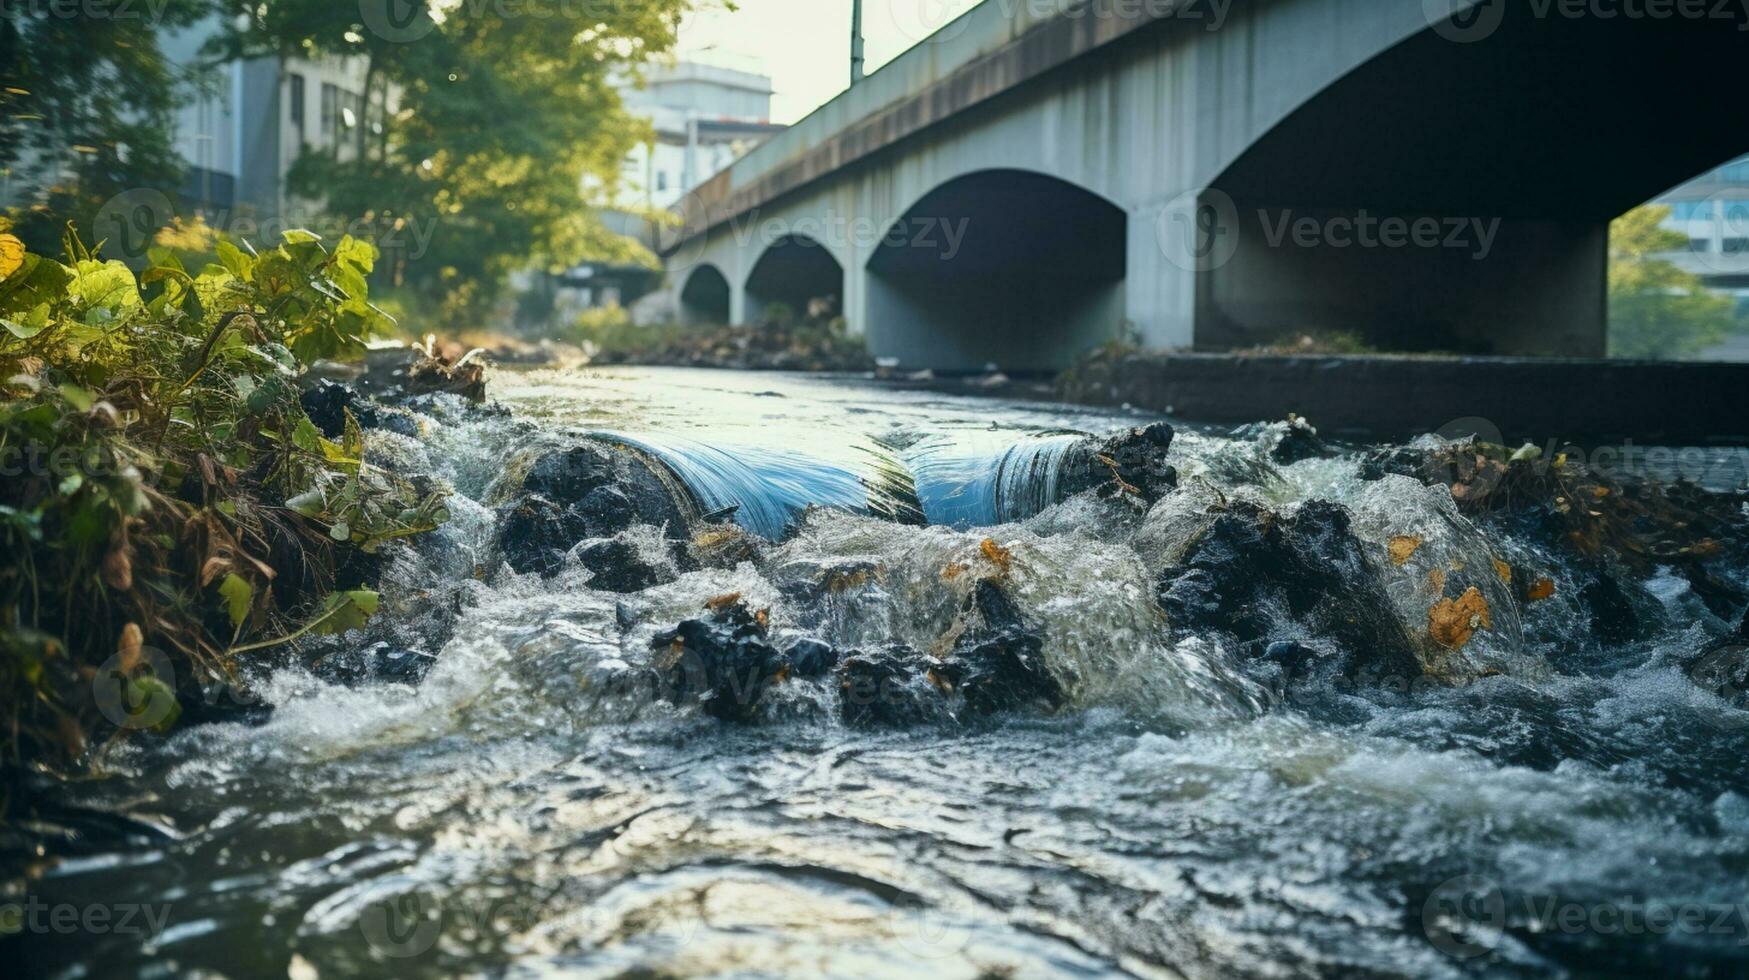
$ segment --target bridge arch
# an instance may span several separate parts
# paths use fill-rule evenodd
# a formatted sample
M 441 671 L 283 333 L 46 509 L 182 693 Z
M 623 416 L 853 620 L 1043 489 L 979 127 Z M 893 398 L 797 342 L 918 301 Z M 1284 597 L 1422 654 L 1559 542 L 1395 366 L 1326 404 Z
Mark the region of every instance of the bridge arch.
M 715 265 L 701 263 L 688 273 L 679 297 L 679 311 L 682 322 L 693 324 L 728 324 L 731 316 L 731 293 L 729 280 Z
M 1128 216 L 1124 210 L 1098 194 L 1058 178 L 1022 169 L 985 169 L 954 177 L 928 191 L 891 223 L 866 262 L 865 332 L 873 354 L 942 370 L 977 371 L 992 363 L 1007 371 L 1059 370 L 1081 351 L 1120 335 L 1123 325 Z
M 1369 56 L 1309 95 L 1244 146 L 1209 182 L 1199 205 L 1234 222 L 1230 258 L 1200 273 L 1195 298 L 1197 347 L 1228 349 L 1318 330 L 1355 332 L 1381 348 L 1507 354 L 1602 355 L 1608 221 L 1658 193 L 1749 149 L 1749 106 L 1697 94 L 1728 91 L 1749 57 L 1749 38 L 1738 18 L 1565 16 L 1561 7 L 1485 0 L 1456 19 L 1435 23 Z M 1370 222 L 1375 236 L 1385 218 L 1434 221 L 1439 245 L 1364 246 L 1356 240 L 1357 220 Z M 1317 234 L 1296 242 L 1294 226 L 1306 218 Z
M 808 235 L 790 233 L 775 239 L 762 252 L 749 273 L 745 283 L 748 319 L 762 323 L 771 307 L 778 305 L 786 308 L 796 317 L 836 317 L 842 312 L 845 292 L 845 269 L 824 244 Z

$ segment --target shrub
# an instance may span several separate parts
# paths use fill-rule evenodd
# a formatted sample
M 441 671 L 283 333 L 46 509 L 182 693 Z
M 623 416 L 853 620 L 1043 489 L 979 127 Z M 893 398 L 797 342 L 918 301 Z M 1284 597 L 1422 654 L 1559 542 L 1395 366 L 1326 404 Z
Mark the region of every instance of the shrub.
M 298 376 L 314 359 L 352 357 L 392 322 L 368 302 L 366 282 L 377 254 L 370 244 L 344 237 L 330 249 L 308 232 L 289 232 L 277 247 L 261 251 L 220 239 L 212 244 L 215 261 L 191 271 L 170 248 L 156 248 L 140 274 L 87 248 L 69 225 L 62 262 L 29 252 L 0 226 L 0 547 L 8 557 L 0 569 L 0 754 L 7 763 L 77 763 L 105 728 L 160 727 L 174 723 L 177 704 L 213 685 L 235 683 L 239 657 L 306 632 L 330 632 L 359 624 L 376 608 L 376 595 L 343 577 L 344 559 L 434 527 L 446 517 L 442 492 L 421 492 L 364 462 L 364 436 L 350 415 L 338 443 L 324 438 L 300 407 Z

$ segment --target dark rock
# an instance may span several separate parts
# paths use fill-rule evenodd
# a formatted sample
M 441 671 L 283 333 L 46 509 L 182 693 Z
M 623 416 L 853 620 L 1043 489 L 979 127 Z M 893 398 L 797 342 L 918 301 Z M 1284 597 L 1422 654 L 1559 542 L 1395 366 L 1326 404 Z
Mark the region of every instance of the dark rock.
M 1740 709 L 1749 710 L 1749 641 L 1719 644 L 1709 648 L 1685 672 L 1694 683 Z
M 620 593 L 631 593 L 675 581 L 675 576 L 669 565 L 650 562 L 634 543 L 621 536 L 586 543 L 574 553 L 580 564 L 593 574 L 588 583 L 591 588 Z
M 1012 600 L 993 580 L 981 580 L 968 598 L 963 614 L 967 626 L 938 672 L 963 699 L 966 709 L 974 715 L 987 715 L 1002 711 L 1027 709 L 1056 710 L 1064 701 L 1063 691 L 1044 663 L 1042 633 L 1029 623 Z
M 1270 457 L 1275 463 L 1285 465 L 1312 458 L 1327 458 L 1336 454 L 1318 435 L 1316 429 L 1303 418 L 1291 415 L 1287 421 L 1286 428 L 1270 451 Z
M 1746 614 L 1733 633 L 1707 647 L 1696 660 L 1686 666 L 1685 671 L 1694 683 L 1740 709 L 1749 710 L 1749 614 Z
M 1581 587 L 1578 594 L 1579 603 L 1588 616 L 1592 633 L 1605 643 L 1618 644 L 1642 640 L 1648 637 L 1658 618 L 1657 601 L 1638 586 L 1633 587 L 1633 595 L 1610 570 L 1598 568 L 1590 582 Z
M 638 524 L 662 527 L 671 540 L 685 537 L 685 520 L 674 489 L 639 456 L 629 450 L 596 442 L 541 455 L 530 467 L 517 494 L 500 512 L 498 544 L 505 561 L 516 571 L 553 575 L 563 564 L 565 554 L 587 538 L 611 538 Z
M 563 567 L 566 553 L 575 543 L 590 536 L 590 528 L 576 512 L 537 494 L 528 494 L 500 513 L 497 532 L 500 549 L 511 568 L 520 573 L 536 572 L 550 577 Z
M 306 414 L 321 432 L 330 439 L 339 439 L 343 436 L 345 413 L 349 410 L 363 429 L 381 428 L 415 439 L 419 434 L 418 423 L 410 414 L 376 405 L 347 385 L 324 379 L 302 393 L 300 402 Z
M 1175 432 L 1167 422 L 1157 422 L 1144 427 L 1135 428 L 1089 445 L 1068 462 L 1058 476 L 1059 497 L 1065 498 L 1092 488 L 1105 496 L 1128 494 L 1139 498 L 1143 503 L 1152 504 L 1177 486 L 1177 471 L 1166 461 Z
M 1336 662 L 1349 671 L 1371 676 L 1416 679 L 1422 672 L 1413 638 L 1395 615 L 1379 570 L 1352 530 L 1348 510 L 1332 502 L 1312 500 L 1286 518 L 1249 503 L 1237 503 L 1214 512 L 1209 523 L 1180 556 L 1180 563 L 1163 570 L 1157 598 L 1173 629 L 1181 634 L 1220 632 L 1230 635 L 1242 648 L 1265 650 L 1270 642 L 1312 636 L 1339 650 Z
M 841 656 L 838 650 L 829 644 L 813 638 L 803 638 L 793 643 L 783 652 L 794 676 L 806 678 L 816 678 L 825 676 L 839 663 Z
M 838 665 L 838 683 L 842 716 L 845 724 L 856 727 L 903 726 L 939 719 L 945 716 L 948 703 L 941 688 L 945 682 L 935 672 L 939 662 L 904 644 L 893 644 L 878 650 L 866 652 L 852 651 Z
M 708 715 L 725 721 L 750 722 L 757 718 L 756 708 L 770 686 L 780 681 L 789 662 L 768 642 L 765 624 L 740 601 L 712 611 L 707 618 L 683 621 L 674 629 L 657 634 L 651 641 L 664 699 L 678 705 L 695 704 Z
M 1363 481 L 1374 482 L 1382 479 L 1387 475 L 1398 475 L 1421 479 L 1425 453 L 1404 447 L 1376 449 L 1362 455 L 1359 466 L 1359 476 Z
M 363 649 L 353 648 L 339 650 L 321 658 L 312 668 L 312 673 L 325 680 L 350 685 L 373 682 L 419 684 L 436 662 L 435 656 L 422 651 L 396 647 L 386 642 L 379 642 Z

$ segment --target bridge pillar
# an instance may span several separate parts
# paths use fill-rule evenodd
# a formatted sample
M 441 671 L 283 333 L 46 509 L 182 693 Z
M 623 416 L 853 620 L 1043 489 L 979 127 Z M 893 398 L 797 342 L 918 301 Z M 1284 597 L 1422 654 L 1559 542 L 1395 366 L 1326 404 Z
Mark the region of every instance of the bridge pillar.
M 736 275 L 731 281 L 730 285 L 729 306 L 729 322 L 734 325 L 749 325 L 748 293 L 740 275 Z
M 1177 235 L 1194 216 L 1189 205 L 1169 204 L 1164 209 L 1154 204 L 1130 211 L 1127 233 L 1124 316 L 1136 342 L 1150 349 L 1189 349 L 1195 344 L 1197 272 L 1194 255 Z

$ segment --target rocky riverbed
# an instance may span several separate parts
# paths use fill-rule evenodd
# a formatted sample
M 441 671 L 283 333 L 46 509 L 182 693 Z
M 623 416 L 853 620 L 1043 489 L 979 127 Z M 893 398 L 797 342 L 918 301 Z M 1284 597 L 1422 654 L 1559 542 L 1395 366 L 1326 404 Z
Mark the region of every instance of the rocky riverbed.
M 306 397 L 359 419 L 377 465 L 452 487 L 450 523 L 424 542 L 388 549 L 371 571 L 385 607 L 363 630 L 310 644 L 216 701 L 207 723 L 115 745 L 105 780 L 47 786 L 35 854 L 9 887 L 20 908 L 132 904 L 163 915 L 149 934 L 31 932 L 25 960 L 48 972 L 342 973 L 807 971 L 978 976 L 1055 973 L 1192 975 L 1740 972 L 1749 944 L 1749 701 L 1749 512 L 1731 453 L 1711 451 L 1708 486 L 1670 483 L 1528 450 L 1471 443 L 1337 444 L 1300 419 L 1225 429 L 1130 413 L 966 397 L 825 377 L 615 367 L 496 372 L 485 404 L 458 393 L 329 384 Z

